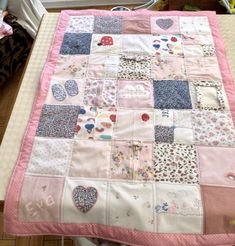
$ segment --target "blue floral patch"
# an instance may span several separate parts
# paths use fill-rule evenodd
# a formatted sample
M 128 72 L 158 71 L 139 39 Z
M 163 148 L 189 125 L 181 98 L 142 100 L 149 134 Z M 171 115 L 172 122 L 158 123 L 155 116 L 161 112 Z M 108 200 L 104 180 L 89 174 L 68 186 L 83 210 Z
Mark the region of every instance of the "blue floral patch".
M 77 120 L 79 112 L 79 106 L 75 106 L 61 105 L 63 106 L 55 105 L 44 105 L 42 111 L 40 118 L 39 123 L 36 134 L 37 136 L 46 137 L 67 138 L 73 138 L 75 132 Z
M 157 125 L 156 127 L 155 125 L 155 141 L 160 142 L 169 143 L 173 143 L 174 141 L 174 127 L 170 127 L 162 126 Z
M 60 53 L 64 55 L 87 54 L 90 54 L 90 49 L 92 34 L 90 33 L 65 33 L 61 48 Z
M 94 27 L 94 33 L 101 34 L 103 33 L 108 34 L 120 34 L 122 29 L 122 17 L 120 16 L 95 16 Z
M 188 81 L 178 80 L 160 80 L 158 81 L 153 81 L 154 91 L 154 106 L 155 108 L 164 109 L 192 109 L 191 97 L 190 96 Z

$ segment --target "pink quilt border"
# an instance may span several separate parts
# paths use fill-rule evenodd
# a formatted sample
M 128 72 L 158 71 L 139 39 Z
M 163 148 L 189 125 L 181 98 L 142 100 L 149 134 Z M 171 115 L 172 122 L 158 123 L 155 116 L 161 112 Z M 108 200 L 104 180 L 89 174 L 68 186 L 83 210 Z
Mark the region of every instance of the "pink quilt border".
M 155 245 L 155 241 L 160 243 L 157 245 L 219 245 L 228 245 L 235 242 L 235 234 L 222 234 L 206 235 L 184 234 L 165 234 L 149 232 L 143 232 L 120 228 L 97 224 L 79 224 L 81 225 L 66 223 L 27 223 L 18 221 L 18 203 L 21 190 L 24 179 L 24 175 L 28 164 L 39 119 L 43 103 L 47 94 L 48 86 L 55 67 L 67 22 L 70 15 L 87 15 L 132 16 L 141 14 L 151 16 L 208 16 L 216 46 L 218 60 L 224 84 L 225 89 L 229 102 L 233 120 L 235 123 L 235 94 L 233 81 L 226 57 L 224 44 L 219 33 L 215 12 L 180 12 L 176 11 L 164 12 L 156 12 L 145 10 L 130 12 L 114 12 L 94 10 L 83 10 L 81 11 L 63 11 L 60 16 L 57 25 L 57 30 L 54 36 L 52 45 L 44 68 L 40 80 L 40 88 L 34 102 L 30 118 L 23 140 L 19 156 L 14 169 L 8 188 L 5 201 L 4 218 L 4 229 L 7 234 L 26 236 L 33 235 L 43 235 L 47 234 L 54 235 L 84 236 L 89 237 L 97 237 L 129 244 L 132 245 Z

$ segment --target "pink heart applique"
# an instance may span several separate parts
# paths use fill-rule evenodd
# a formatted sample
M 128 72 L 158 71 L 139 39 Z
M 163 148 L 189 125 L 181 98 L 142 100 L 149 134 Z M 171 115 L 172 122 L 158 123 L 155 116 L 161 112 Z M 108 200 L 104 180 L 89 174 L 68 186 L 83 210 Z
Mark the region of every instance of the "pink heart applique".
M 89 187 L 85 188 L 84 186 L 78 186 L 74 188 L 72 193 L 72 197 L 74 204 L 81 212 L 85 213 L 87 212 L 93 207 L 97 200 L 98 194 L 97 190 L 93 187 Z

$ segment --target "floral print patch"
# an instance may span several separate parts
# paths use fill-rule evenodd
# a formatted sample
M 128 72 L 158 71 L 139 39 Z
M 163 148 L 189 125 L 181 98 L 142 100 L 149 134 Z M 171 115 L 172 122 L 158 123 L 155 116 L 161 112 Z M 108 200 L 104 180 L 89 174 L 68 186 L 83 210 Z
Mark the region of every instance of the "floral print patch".
M 166 109 L 191 109 L 192 107 L 191 99 L 189 89 L 188 81 L 172 80 L 155 80 L 157 81 L 153 81 L 154 93 L 154 106 L 155 108 Z
M 90 49 L 92 34 L 88 33 L 65 33 L 63 41 L 60 52 L 62 55 L 66 55 L 85 54 L 90 54 Z
M 112 107 L 116 105 L 116 96 L 117 84 L 116 80 L 87 80 L 85 87 L 84 96 L 84 104 L 87 105 L 103 107 Z
M 160 143 L 156 143 L 154 146 L 153 158 L 154 172 L 154 178 L 156 182 L 163 182 L 176 183 L 185 184 L 183 183 L 192 184 L 197 184 L 199 175 L 198 174 L 198 170 L 196 158 L 196 150 L 193 145 L 175 144 Z
M 73 138 L 74 134 L 75 134 L 76 126 L 77 119 L 80 107 L 79 106 L 57 105 L 44 105 L 42 111 L 39 122 L 37 130 L 36 135 L 42 137 L 46 137 L 67 138 Z
M 216 51 L 214 46 L 212 45 L 202 45 L 203 55 L 203 56 L 207 56 L 205 57 L 210 56 L 215 56 L 216 55 Z
M 192 118 L 194 137 L 195 144 L 214 146 L 234 146 L 235 142 L 235 128 L 234 128 L 230 112 L 224 112 L 208 111 L 203 110 L 199 111 L 192 111 Z
M 150 79 L 151 75 L 151 57 L 147 56 L 131 55 L 133 56 L 127 55 L 122 55 L 120 59 L 119 69 L 118 74 L 118 79 L 127 80 L 146 80 Z
M 94 16 L 70 16 L 68 26 L 66 32 L 75 33 L 92 33 L 93 31 L 94 20 Z
M 152 45 L 155 50 L 155 55 L 168 56 L 178 56 L 182 57 L 183 55 L 182 47 L 181 42 L 181 35 L 179 34 L 173 34 L 171 35 L 155 35 L 153 40 L 153 44 Z
M 94 33 L 101 34 L 119 34 L 121 33 L 122 23 L 122 17 L 120 16 L 95 16 L 94 25 Z

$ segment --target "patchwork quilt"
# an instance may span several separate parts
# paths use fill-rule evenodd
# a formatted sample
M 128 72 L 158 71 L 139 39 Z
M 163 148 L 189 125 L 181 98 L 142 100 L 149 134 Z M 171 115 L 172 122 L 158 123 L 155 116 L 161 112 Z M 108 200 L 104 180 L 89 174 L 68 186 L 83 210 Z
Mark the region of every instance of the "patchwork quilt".
M 147 11 L 127 12 L 87 11 L 63 11 L 60 15 L 53 42 L 42 74 L 38 92 L 16 165 L 7 192 L 4 215 L 6 233 L 18 235 L 29 235 L 50 234 L 98 237 L 134 245 L 156 245 L 156 241 L 170 245 L 215 245 L 235 242 L 235 92 L 232 77 L 226 60 L 224 47 L 213 12 L 155 12 Z

